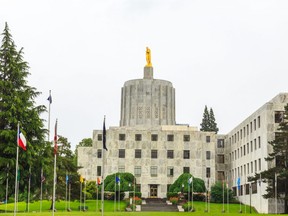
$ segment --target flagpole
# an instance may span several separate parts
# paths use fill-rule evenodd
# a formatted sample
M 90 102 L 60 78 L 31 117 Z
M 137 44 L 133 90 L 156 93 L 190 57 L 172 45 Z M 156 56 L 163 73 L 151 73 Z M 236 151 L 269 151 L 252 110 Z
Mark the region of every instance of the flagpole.
M 119 174 L 119 187 L 118 200 L 118 211 L 120 211 L 120 192 L 121 188 L 120 190 L 121 183 L 121 179 Z
M 56 187 L 56 154 L 54 154 L 54 168 L 53 183 L 53 198 L 52 211 L 52 215 L 54 216 L 55 207 L 55 203 Z
M 223 199 L 222 212 L 223 214 L 225 211 L 224 207 L 225 199 L 225 192 L 224 183 L 225 183 L 223 179 L 222 181 L 222 185 L 223 195 Z
M 57 153 L 58 148 L 57 143 L 57 122 L 58 120 L 56 119 L 55 127 L 54 144 L 54 167 L 53 184 L 53 195 L 52 200 L 53 198 L 52 209 L 52 216 L 54 216 L 55 208 L 55 204 L 56 188 L 56 173 Z
M 277 175 L 275 171 L 275 211 L 276 209 L 275 213 L 278 214 L 278 207 L 277 192 Z
M 69 197 L 68 207 L 69 209 L 67 210 L 71 211 L 70 205 L 71 193 L 71 184 L 69 181 L 69 186 L 68 199 Z
M 66 176 L 65 181 L 66 179 L 65 183 L 66 181 L 65 192 L 65 211 L 67 211 L 67 193 L 68 179 L 68 175 L 66 170 Z
M 190 188 L 189 190 L 190 186 L 189 179 L 188 177 L 188 207 L 187 211 L 189 212 L 190 211 L 189 208 L 189 198 L 190 194 L 189 196 L 190 192 Z
M 18 170 L 18 165 L 19 149 L 19 144 L 18 146 L 19 140 L 19 123 L 18 121 L 17 130 L 17 146 L 16 161 L 16 167 L 15 182 L 15 196 L 14 200 L 15 198 L 14 203 L 14 216 L 16 216 L 16 212 L 17 196 L 17 188 L 18 184 L 17 186 Z
M 30 205 L 29 206 L 30 202 L 30 194 L 31 180 L 31 166 L 29 166 L 29 172 L 28 187 L 28 196 L 27 200 L 28 204 L 28 212 L 30 212 L 30 207 L 29 209 Z
M 114 190 L 114 213 L 116 210 L 116 174 L 115 172 L 115 177 Z
M 98 196 L 99 192 L 98 181 L 98 175 L 96 178 L 96 212 L 98 212 Z
M 105 188 L 104 173 L 105 169 L 103 168 L 105 167 L 104 164 L 105 160 L 104 147 L 107 151 L 106 144 L 106 131 L 105 120 L 106 116 L 104 115 L 103 129 L 102 136 L 103 147 L 102 148 L 102 180 L 101 197 L 101 210 L 102 216 L 104 215 L 104 186 Z
M 9 174 L 9 163 L 7 163 L 7 171 L 6 176 L 7 174 L 6 181 L 6 189 L 5 204 L 5 214 L 7 212 L 7 208 L 8 198 L 8 188 Z
M 195 212 L 194 211 L 194 206 L 193 199 L 194 185 L 194 180 L 192 175 L 192 191 L 191 195 L 192 203 L 191 211 Z
M 85 178 L 84 185 L 84 204 L 83 211 L 86 211 L 85 205 L 86 197 L 86 180 Z
M 80 182 L 80 210 L 79 208 L 80 212 L 82 209 L 82 179 Z M 82 176 L 79 177 L 82 178 Z
M 43 184 L 42 180 L 43 176 L 43 166 L 41 169 L 41 176 L 40 183 L 41 181 L 40 190 L 40 212 L 42 212 L 42 205 L 43 191 Z
M 134 206 L 133 211 L 135 210 L 136 212 L 136 208 L 135 197 L 135 192 L 136 188 L 135 190 L 136 184 L 135 183 L 136 179 L 134 176 L 134 193 L 133 197 L 134 201 L 132 202 L 134 202 Z

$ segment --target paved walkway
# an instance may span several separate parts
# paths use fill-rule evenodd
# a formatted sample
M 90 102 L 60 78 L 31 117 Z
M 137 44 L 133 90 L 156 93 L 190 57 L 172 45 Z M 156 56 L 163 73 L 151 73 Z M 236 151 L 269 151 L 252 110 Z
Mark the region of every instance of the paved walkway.
M 162 199 L 154 198 L 148 198 L 150 199 L 146 199 L 146 204 L 143 205 L 142 203 L 141 207 L 141 211 L 148 211 L 153 212 L 151 211 L 162 212 L 177 212 L 179 211 L 176 205 L 167 205 L 166 201 Z

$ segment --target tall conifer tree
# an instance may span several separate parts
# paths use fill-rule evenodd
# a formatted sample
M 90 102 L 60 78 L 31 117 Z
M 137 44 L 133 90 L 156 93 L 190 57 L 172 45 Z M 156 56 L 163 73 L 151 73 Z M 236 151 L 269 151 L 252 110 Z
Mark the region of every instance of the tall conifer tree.
M 27 151 L 19 153 L 19 167 L 21 171 L 20 188 L 20 192 L 23 190 L 27 183 L 26 179 L 29 174 L 29 166 L 33 170 L 34 176 L 39 168 L 39 157 L 40 151 L 44 144 L 45 131 L 43 128 L 43 122 L 39 115 L 45 110 L 45 106 L 35 106 L 34 100 L 39 94 L 36 89 L 27 85 L 27 78 L 29 74 L 28 69 L 28 63 L 23 60 L 23 49 L 17 50 L 9 30 L 7 23 L 6 22 L 2 37 L 2 43 L 0 49 L 0 198 L 5 192 L 6 168 L 9 163 L 9 177 L 15 176 L 15 163 L 17 142 L 16 144 L 17 126 L 18 122 L 20 122 L 21 131 L 25 136 L 27 140 Z M 12 178 L 8 181 L 10 182 L 9 191 L 13 193 L 14 182 Z
M 200 124 L 201 126 L 200 130 L 203 131 L 209 131 L 210 127 L 209 129 L 209 122 L 210 122 L 209 118 L 209 114 L 208 109 L 206 104 L 205 106 L 203 116 L 202 123 Z
M 213 131 L 217 133 L 216 134 L 218 133 L 219 129 L 218 129 L 214 114 L 213 110 L 214 109 L 210 108 L 209 117 L 209 131 Z

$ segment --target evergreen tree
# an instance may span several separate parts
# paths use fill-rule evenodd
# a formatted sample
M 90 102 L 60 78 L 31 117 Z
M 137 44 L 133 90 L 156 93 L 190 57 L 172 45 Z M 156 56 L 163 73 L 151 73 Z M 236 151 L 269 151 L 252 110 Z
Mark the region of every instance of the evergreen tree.
M 272 152 L 267 155 L 269 155 L 265 160 L 275 165 L 267 170 L 257 174 L 253 177 L 248 180 L 257 182 L 262 181 L 268 183 L 266 190 L 266 194 L 263 195 L 264 198 L 275 198 L 275 176 L 277 176 L 277 199 L 282 199 L 284 202 L 284 213 L 288 213 L 288 103 L 285 108 L 283 121 L 280 123 L 276 133 L 275 134 L 275 139 L 269 143 L 272 147 Z
M 209 117 L 209 113 L 207 107 L 207 105 L 205 105 L 203 116 L 202 123 L 200 124 L 201 126 L 200 131 L 209 131 L 210 127 L 209 129 L 209 121 L 210 123 Z
M 35 106 L 35 98 L 40 94 L 35 88 L 31 87 L 27 84 L 27 78 L 29 74 L 28 69 L 28 63 L 23 60 L 23 49 L 17 50 L 9 30 L 7 23 L 6 22 L 2 37 L 3 37 L 0 49 L 0 197 L 5 197 L 5 189 L 7 168 L 7 164 L 9 164 L 9 194 L 14 194 L 15 172 L 16 150 L 17 144 L 16 140 L 17 134 L 17 126 L 19 121 L 21 129 L 27 141 L 27 151 L 19 150 L 19 167 L 21 175 L 19 183 L 19 193 L 23 192 L 27 186 L 28 183 L 27 178 L 29 175 L 29 167 L 32 171 L 31 178 L 36 179 L 36 175 L 40 182 L 41 152 L 45 145 L 44 138 L 46 132 L 43 128 L 43 121 L 40 117 L 40 114 L 46 110 L 45 106 Z M 35 190 L 32 186 L 31 191 Z
M 214 113 L 212 108 L 210 108 L 209 117 L 209 131 L 213 131 L 217 133 L 216 134 L 218 133 L 219 129 L 217 128 L 217 124 L 215 118 Z

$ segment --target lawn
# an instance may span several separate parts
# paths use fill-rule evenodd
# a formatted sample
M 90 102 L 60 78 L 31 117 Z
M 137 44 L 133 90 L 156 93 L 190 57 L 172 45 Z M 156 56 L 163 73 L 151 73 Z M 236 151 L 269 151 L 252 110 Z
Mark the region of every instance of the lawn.
M 111 216 L 124 216 L 128 215 L 147 216 L 176 216 L 180 215 L 182 216 L 189 215 L 200 216 L 211 215 L 215 216 L 226 215 L 233 216 L 238 215 L 261 215 L 252 210 L 252 214 L 250 214 L 250 206 L 241 206 L 243 214 L 239 213 L 240 208 L 240 204 L 229 204 L 229 214 L 227 211 L 227 207 L 228 206 L 224 205 L 225 213 L 221 212 L 223 207 L 222 204 L 218 204 L 210 203 L 210 212 L 205 212 L 206 206 L 204 202 L 194 202 L 194 208 L 197 210 L 194 212 L 156 212 L 124 212 L 126 206 L 125 202 L 121 202 L 120 208 L 122 212 L 114 212 L 114 201 L 105 201 L 104 211 L 105 211 L 104 215 Z M 101 215 L 100 209 L 101 201 L 98 202 L 98 207 L 96 212 L 96 200 L 87 200 L 85 204 L 88 208 L 88 212 L 81 212 L 78 210 L 79 202 L 71 202 L 70 206 L 72 210 L 70 213 L 65 211 L 66 201 L 57 201 L 55 205 L 57 210 L 54 215 L 65 216 L 82 215 L 84 216 Z M 22 202 L 18 202 L 18 208 L 21 213 L 17 213 L 17 215 L 24 216 L 33 215 L 48 216 L 52 215 L 52 212 L 48 210 L 50 208 L 51 202 L 49 201 L 43 201 L 42 206 L 42 213 L 39 212 L 40 208 L 40 202 L 34 202 L 29 205 L 30 212 L 25 213 L 26 207 L 26 203 Z M 14 208 L 14 203 L 7 204 L 7 209 L 10 213 L 3 213 L 5 210 L 5 205 L 0 205 L 0 216 L 12 216 Z M 118 204 L 115 206 L 118 207 Z

